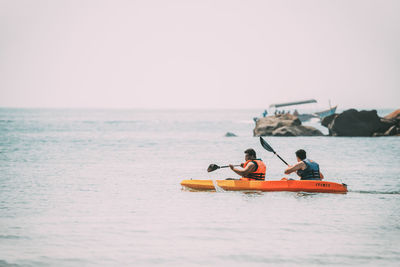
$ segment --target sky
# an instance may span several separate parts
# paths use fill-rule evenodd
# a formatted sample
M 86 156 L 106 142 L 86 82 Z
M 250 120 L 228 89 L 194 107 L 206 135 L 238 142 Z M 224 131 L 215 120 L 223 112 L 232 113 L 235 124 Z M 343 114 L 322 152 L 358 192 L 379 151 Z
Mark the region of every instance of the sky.
M 161 0 L 127 1 L 25 0 L 0 0 L 0 107 L 86 108 L 211 109 L 238 109 L 267 108 L 270 104 L 314 98 L 327 107 L 329 102 L 342 108 L 400 108 L 400 1 L 396 0 L 258 0 Z

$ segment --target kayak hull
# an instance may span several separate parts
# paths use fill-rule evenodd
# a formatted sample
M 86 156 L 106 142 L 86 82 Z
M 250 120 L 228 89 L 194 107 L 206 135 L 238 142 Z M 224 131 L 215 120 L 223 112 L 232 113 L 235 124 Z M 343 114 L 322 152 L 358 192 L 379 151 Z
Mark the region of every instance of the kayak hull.
M 233 180 L 216 180 L 217 185 L 223 189 L 229 191 L 281 191 L 304 192 L 333 193 L 347 193 L 347 186 L 344 184 L 324 181 L 306 180 L 288 180 L 284 177 L 282 180 L 266 181 L 255 181 Z M 215 190 L 213 180 L 183 180 L 180 184 L 184 187 L 195 190 Z

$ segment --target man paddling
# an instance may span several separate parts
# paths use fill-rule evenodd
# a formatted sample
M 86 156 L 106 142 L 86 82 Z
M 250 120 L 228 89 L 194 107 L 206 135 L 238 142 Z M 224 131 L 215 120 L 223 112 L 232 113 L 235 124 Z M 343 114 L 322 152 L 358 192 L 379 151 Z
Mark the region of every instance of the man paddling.
M 241 180 L 265 180 L 266 166 L 264 162 L 260 159 L 257 159 L 255 150 L 250 148 L 244 152 L 245 154 L 245 158 L 246 162 L 241 164 L 242 168 L 238 168 L 234 167 L 231 163 L 229 166 L 235 173 L 242 176 Z
M 291 165 L 285 170 L 284 174 L 289 174 L 293 172 L 296 172 L 299 177 L 302 178 L 299 180 L 322 180 L 324 177 L 319 168 L 319 164 L 313 161 L 306 158 L 306 151 L 302 149 L 296 151 L 296 155 L 298 163 L 292 166 Z

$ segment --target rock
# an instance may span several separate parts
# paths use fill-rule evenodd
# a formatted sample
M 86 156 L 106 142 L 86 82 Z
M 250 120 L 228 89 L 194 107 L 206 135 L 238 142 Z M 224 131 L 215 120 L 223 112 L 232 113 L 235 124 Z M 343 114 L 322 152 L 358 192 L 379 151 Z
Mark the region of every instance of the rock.
M 336 118 L 338 114 L 336 113 L 325 117 L 321 120 L 321 125 L 322 125 L 328 128 L 329 124 Z
M 237 135 L 231 132 L 227 132 L 225 135 L 225 137 L 237 137 Z
M 320 131 L 310 126 L 302 126 L 300 120 L 296 116 L 289 114 L 280 114 L 273 116 L 268 116 L 264 118 L 257 119 L 256 125 L 253 131 L 254 136 L 264 136 L 268 135 L 285 136 L 301 136 L 324 135 Z
M 379 128 L 378 129 L 377 128 L 375 132 L 379 133 L 383 133 L 385 132 L 394 125 L 396 124 L 396 121 L 387 119 L 385 118 L 380 118 L 380 124 L 381 124 Z M 400 124 L 399 125 L 400 127 Z
M 272 135 L 277 136 L 320 136 L 324 135 L 317 129 L 313 127 L 309 126 L 297 125 L 299 126 L 284 126 L 277 129 L 273 131 Z
M 374 137 L 380 137 L 385 135 L 382 133 L 375 133 L 371 136 Z
M 395 130 L 388 131 L 396 123 L 392 120 L 386 118 L 382 118 L 378 116 L 376 110 L 366 111 L 358 111 L 354 109 L 350 109 L 345 111 L 340 114 L 334 114 L 323 119 L 321 124 L 329 129 L 329 135 L 334 136 L 381 136 L 387 133 L 391 135 L 397 131 Z
M 385 136 L 389 136 L 400 135 L 400 127 L 396 126 L 398 125 L 394 125 L 388 129 L 383 135 Z
M 384 119 L 390 120 L 393 121 L 400 121 L 400 109 L 398 109 L 389 114 L 385 116 L 384 115 Z

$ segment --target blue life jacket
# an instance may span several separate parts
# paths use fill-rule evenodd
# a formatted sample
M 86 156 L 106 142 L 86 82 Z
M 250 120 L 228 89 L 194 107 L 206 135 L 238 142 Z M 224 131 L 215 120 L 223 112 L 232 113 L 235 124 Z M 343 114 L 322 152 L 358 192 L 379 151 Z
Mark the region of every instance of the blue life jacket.
M 321 180 L 320 175 L 319 164 L 315 162 L 308 159 L 306 159 L 302 161 L 306 164 L 306 168 L 303 170 L 298 170 L 297 173 L 301 178 L 301 180 Z

